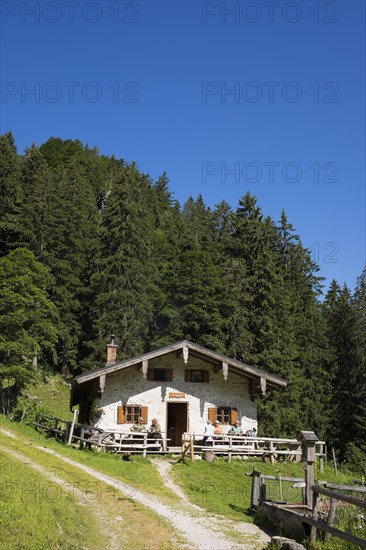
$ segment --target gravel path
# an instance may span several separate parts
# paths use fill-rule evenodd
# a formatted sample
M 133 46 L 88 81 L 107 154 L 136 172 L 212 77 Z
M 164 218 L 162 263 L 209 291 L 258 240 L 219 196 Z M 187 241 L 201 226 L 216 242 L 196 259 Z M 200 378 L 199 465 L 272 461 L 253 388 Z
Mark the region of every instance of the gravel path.
M 169 471 L 172 465 L 167 461 L 155 461 L 156 465 L 166 486 L 181 498 L 181 504 L 173 508 L 161 502 L 158 497 L 144 493 L 139 490 L 112 477 L 102 473 L 45 447 L 35 447 L 45 452 L 51 454 L 61 460 L 77 468 L 123 493 L 130 498 L 147 507 L 170 522 L 183 536 L 187 542 L 190 549 L 205 550 L 257 550 L 265 548 L 270 539 L 268 535 L 255 525 L 236 521 L 231 521 L 207 512 L 198 506 L 190 503 L 181 488 L 177 486 L 169 475 Z M 47 470 L 37 464 L 44 475 Z M 109 549 L 115 548 L 112 540 Z M 24 455 L 27 463 L 32 462 Z
M 183 491 L 181 487 L 177 485 L 170 475 L 170 471 L 174 462 L 168 461 L 155 460 L 153 463 L 158 470 L 163 480 L 164 484 L 178 496 L 182 499 L 183 506 L 188 507 L 200 515 L 205 517 L 207 523 L 212 525 L 212 529 L 219 529 L 225 532 L 228 528 L 242 534 L 245 544 L 244 546 L 232 546 L 232 548 L 265 548 L 271 539 L 266 533 L 257 526 L 253 524 L 244 522 L 232 521 L 209 513 L 198 505 L 191 503 Z M 246 538 L 252 538 L 252 542 L 244 540 Z

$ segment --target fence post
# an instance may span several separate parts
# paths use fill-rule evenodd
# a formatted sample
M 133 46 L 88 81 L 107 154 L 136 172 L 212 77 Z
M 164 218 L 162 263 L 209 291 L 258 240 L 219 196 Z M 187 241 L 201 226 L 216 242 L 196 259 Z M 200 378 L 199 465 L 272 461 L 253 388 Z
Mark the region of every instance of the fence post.
M 313 506 L 313 519 L 317 521 L 318 519 L 318 509 L 319 505 L 320 497 L 319 493 L 314 492 L 313 495 L 314 496 L 313 501 L 314 499 Z M 316 542 L 317 532 L 317 528 L 315 525 L 311 526 L 310 537 L 310 543 L 313 544 Z
M 312 487 L 314 484 L 314 463 L 316 458 L 315 449 L 315 445 L 318 438 L 314 432 L 308 431 L 301 431 L 298 438 L 302 443 L 302 457 L 304 462 L 305 472 L 305 481 L 306 485 L 305 492 L 305 505 L 309 508 L 313 508 L 313 498 Z
M 232 448 L 232 444 L 233 440 L 231 436 L 229 436 L 229 443 L 228 458 L 228 462 L 231 463 L 232 459 L 232 452 L 231 454 Z
M 84 441 L 81 440 L 84 439 L 85 431 L 85 427 L 86 426 L 82 425 L 80 431 L 80 439 L 79 441 L 80 449 L 83 449 L 85 445 L 84 446 Z
M 147 452 L 147 435 L 149 434 L 145 433 L 144 432 L 143 441 L 143 456 L 145 459 Z
M 68 435 L 70 430 L 70 422 L 66 422 L 65 425 L 65 430 L 63 436 L 63 443 L 67 443 L 68 439 Z
M 257 510 L 260 502 L 260 472 L 254 470 L 252 474 L 252 482 L 251 503 L 251 509 L 253 509 Z
M 74 430 L 76 419 L 76 418 L 78 414 L 78 410 L 75 410 L 73 413 L 73 419 L 71 425 L 71 427 L 69 431 L 67 443 L 69 445 L 71 444 Z
M 329 508 L 328 518 L 327 522 L 330 527 L 332 527 L 334 523 L 336 513 L 337 503 L 338 503 L 337 499 L 333 498 L 331 498 L 330 509 Z M 329 542 L 331 538 L 331 535 L 328 531 L 325 535 L 324 540 L 325 543 Z

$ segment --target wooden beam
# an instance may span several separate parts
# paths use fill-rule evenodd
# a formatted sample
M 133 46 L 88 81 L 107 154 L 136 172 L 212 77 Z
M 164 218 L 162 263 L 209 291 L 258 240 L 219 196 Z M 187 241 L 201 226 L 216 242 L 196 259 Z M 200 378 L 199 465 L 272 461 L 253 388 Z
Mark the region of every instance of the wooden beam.
M 76 384 L 81 384 L 100 376 L 102 370 L 107 374 L 141 363 L 145 359 L 151 359 L 177 351 L 181 351 L 185 347 L 189 348 L 189 352 L 195 352 L 207 358 L 211 358 L 212 362 L 216 363 L 226 361 L 231 367 L 235 367 L 240 373 L 257 378 L 264 378 L 268 385 L 280 387 L 287 387 L 287 381 L 256 368 L 203 347 L 188 341 L 182 341 L 165 347 L 155 351 L 149 352 L 131 359 L 116 363 L 116 364 L 99 369 L 93 372 L 82 374 L 75 378 Z
M 301 522 L 306 523 L 319 529 L 329 533 L 362 548 L 366 548 L 366 539 L 361 539 L 332 527 L 322 522 L 318 521 L 306 516 L 300 516 Z
M 142 361 L 142 374 L 144 379 L 147 379 L 148 373 L 148 359 L 146 359 Z
M 224 380 L 226 381 L 228 377 L 228 363 L 223 361 L 222 364 L 222 369 Z
M 321 487 L 314 485 L 313 484 L 311 488 L 313 492 L 314 492 L 340 500 L 348 503 L 353 504 L 366 510 L 366 500 L 355 497 L 332 490 Z
M 97 391 L 99 397 L 103 395 L 105 387 L 106 381 L 106 376 L 107 375 L 103 374 L 99 377 L 99 387 Z

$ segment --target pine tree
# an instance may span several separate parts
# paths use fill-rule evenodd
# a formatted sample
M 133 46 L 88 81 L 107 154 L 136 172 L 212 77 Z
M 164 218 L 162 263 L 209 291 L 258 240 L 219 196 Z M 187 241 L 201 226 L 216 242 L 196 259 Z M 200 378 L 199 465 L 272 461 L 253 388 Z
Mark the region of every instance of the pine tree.
M 57 338 L 56 326 L 57 312 L 55 307 L 47 295 L 47 289 L 49 282 L 49 272 L 35 257 L 28 249 L 18 248 L 11 252 L 6 256 L 0 259 L 0 387 L 2 388 L 5 380 L 13 380 L 18 387 L 22 387 L 31 380 L 33 374 L 32 367 L 35 358 L 41 356 L 44 351 L 52 352 Z
M 194 249 L 202 249 L 209 250 L 212 244 L 214 233 L 214 228 L 212 214 L 209 208 L 205 206 L 201 193 L 195 201 L 191 196 L 185 203 L 182 211 L 183 217 L 185 221 L 186 231 L 187 246 Z
M 115 334 L 119 345 L 119 354 L 120 358 L 133 356 L 144 351 L 152 323 L 154 297 L 156 290 L 156 268 L 154 264 L 153 235 L 154 224 L 150 205 L 152 201 L 152 185 L 150 179 L 139 172 L 136 166 L 123 164 L 120 169 L 120 174 L 108 193 L 103 205 L 100 250 L 95 272 L 92 277 L 92 288 L 95 298 L 95 305 L 92 309 L 95 321 L 96 335 L 94 361 L 98 364 L 103 362 L 105 343 L 111 334 Z
M 60 166 L 54 174 L 53 183 L 53 196 L 52 211 L 49 221 L 49 235 L 46 248 L 43 253 L 44 261 L 50 268 L 55 280 L 51 294 L 60 314 L 58 351 L 58 367 L 64 377 L 70 371 L 74 372 L 78 367 L 78 363 L 83 357 L 81 346 L 82 341 L 90 336 L 90 322 L 87 318 L 89 311 L 89 303 L 93 299 L 89 290 L 91 274 L 94 267 L 94 256 L 97 252 L 99 220 L 96 197 L 93 189 L 84 174 L 82 167 L 78 162 L 74 161 L 64 167 Z
M 352 440 L 353 394 L 352 381 L 350 375 L 344 376 L 345 372 L 350 373 L 354 371 L 354 360 L 352 336 L 355 318 L 349 289 L 345 286 L 341 289 L 334 279 L 324 301 L 324 312 L 327 325 L 327 335 L 331 350 L 330 373 L 333 389 L 332 393 L 333 417 L 333 422 L 328 432 L 328 441 L 339 450 L 341 457 L 344 457 L 346 447 L 349 441 Z
M 168 328 L 168 334 L 171 341 L 186 339 L 218 351 L 224 351 L 223 317 L 221 311 L 223 306 L 222 281 L 220 269 L 215 265 L 209 252 L 201 250 L 189 250 L 181 254 L 179 263 L 176 267 L 174 274 L 170 281 L 170 292 L 175 314 Z
M 22 245 L 28 247 L 35 255 L 38 260 L 42 260 L 44 251 L 49 233 L 49 223 L 52 210 L 53 195 L 52 192 L 52 175 L 47 163 L 39 149 L 33 144 L 31 147 L 26 149 L 25 154 L 22 158 L 21 169 L 21 175 L 23 191 L 25 198 L 20 216 L 20 222 L 23 228 Z
M 20 160 L 18 156 L 13 135 L 9 132 L 0 136 L 0 257 L 8 253 L 21 239 L 21 235 L 22 227 L 18 220 L 23 201 L 23 193 L 20 176 Z
M 353 359 L 351 371 L 346 375 L 349 380 L 349 390 L 350 394 L 348 398 L 352 403 L 351 416 L 349 423 L 345 426 L 349 440 L 345 452 L 345 458 L 348 464 L 354 467 L 358 472 L 362 470 L 366 460 L 366 267 L 357 281 L 356 289 L 352 300 L 354 319 L 352 334 L 352 353 Z

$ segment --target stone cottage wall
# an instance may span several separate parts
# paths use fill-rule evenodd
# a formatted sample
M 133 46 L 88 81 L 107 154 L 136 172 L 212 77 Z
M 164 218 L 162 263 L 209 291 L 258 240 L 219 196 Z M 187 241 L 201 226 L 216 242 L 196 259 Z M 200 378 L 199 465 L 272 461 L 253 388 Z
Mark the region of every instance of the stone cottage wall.
M 255 403 L 250 400 L 247 378 L 229 371 L 227 382 L 224 379 L 222 371 L 215 373 L 212 364 L 205 363 L 202 359 L 189 362 L 185 366 L 183 360 L 173 356 L 167 361 L 153 361 L 149 367 L 163 368 L 168 367 L 173 369 L 172 382 L 149 381 L 143 378 L 140 368 L 136 366 L 130 367 L 107 375 L 103 396 L 94 402 L 94 407 L 103 409 L 104 414 L 94 423 L 99 427 L 105 430 L 113 430 L 130 431 L 131 424 L 117 424 L 117 406 L 131 404 L 148 406 L 148 419 L 149 425 L 152 418 L 156 417 L 161 425 L 164 433 L 166 429 L 167 402 L 188 402 L 188 430 L 194 433 L 203 433 L 203 428 L 207 421 L 207 411 L 209 406 L 223 406 L 233 408 L 237 408 L 238 416 L 244 430 L 257 426 L 257 416 Z M 209 371 L 209 383 L 199 383 L 185 382 L 185 368 L 203 368 Z M 178 392 L 186 394 L 184 398 L 175 399 L 168 396 L 173 392 Z M 224 434 L 230 426 L 223 426 Z

